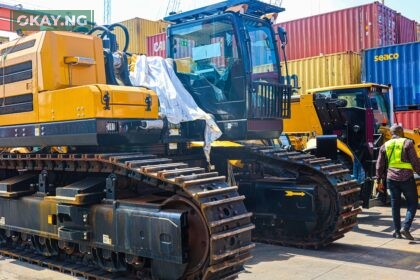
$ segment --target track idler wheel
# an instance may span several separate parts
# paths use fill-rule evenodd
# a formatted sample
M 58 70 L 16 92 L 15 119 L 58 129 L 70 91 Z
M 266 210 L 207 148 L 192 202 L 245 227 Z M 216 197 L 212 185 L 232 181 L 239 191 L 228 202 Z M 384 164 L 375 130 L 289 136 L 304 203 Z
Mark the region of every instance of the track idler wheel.
M 206 221 L 198 207 L 190 200 L 181 196 L 173 196 L 165 202 L 165 208 L 170 209 L 179 209 L 187 212 L 188 227 L 187 236 L 189 252 L 188 253 L 188 262 L 184 265 L 176 264 L 154 260 L 152 260 L 151 272 L 154 279 L 176 279 L 183 278 L 202 279 L 204 271 L 207 266 L 210 247 L 209 240 L 210 242 L 209 231 Z
M 122 272 L 127 271 L 127 263 L 126 265 L 124 254 L 116 252 L 111 251 L 106 249 L 98 248 L 92 248 L 92 254 L 95 261 L 101 268 L 107 271 L 112 272 Z
M 77 244 L 76 244 L 61 240 L 58 241 L 58 246 L 60 250 L 64 251 L 67 255 L 72 255 L 77 252 Z
M 12 246 L 20 246 L 21 244 L 21 234 L 18 232 L 9 230 L 5 230 L 4 233 L 5 238 L 6 236 L 6 241 L 10 242 L 14 245 Z
M 30 248 L 32 244 L 31 235 L 30 235 L 26 233 L 22 233 L 20 234 L 21 240 L 21 246 Z
M 146 259 L 139 257 L 127 254 L 125 256 L 125 262 L 134 268 L 134 269 L 138 270 L 143 269 L 146 263 Z
M 38 253 L 46 257 L 57 256 L 59 253 L 58 241 L 56 240 L 43 237 L 35 236 L 36 235 L 32 236 L 32 243 Z
M 0 246 L 6 244 L 7 242 L 7 237 L 5 231 L 5 230 L 0 229 Z

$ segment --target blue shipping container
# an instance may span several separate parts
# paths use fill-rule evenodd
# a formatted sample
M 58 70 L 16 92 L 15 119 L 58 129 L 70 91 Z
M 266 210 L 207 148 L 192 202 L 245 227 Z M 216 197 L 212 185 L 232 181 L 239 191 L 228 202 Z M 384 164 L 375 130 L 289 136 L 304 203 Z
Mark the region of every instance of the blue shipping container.
M 362 81 L 383 84 L 392 84 L 394 93 L 394 108 L 397 110 L 407 110 L 419 108 L 420 106 L 420 41 L 414 43 L 402 44 L 364 50 L 362 54 Z

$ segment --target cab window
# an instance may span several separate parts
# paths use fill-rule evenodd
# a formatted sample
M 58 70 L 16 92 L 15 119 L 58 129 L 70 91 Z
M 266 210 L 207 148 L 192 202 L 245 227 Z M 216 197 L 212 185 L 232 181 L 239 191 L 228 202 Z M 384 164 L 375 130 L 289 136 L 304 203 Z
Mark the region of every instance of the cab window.
M 229 17 L 222 19 L 217 19 L 198 22 L 189 24 L 183 27 L 174 27 L 172 31 L 172 50 L 177 69 L 177 72 L 187 76 L 190 84 L 193 88 L 204 88 L 207 95 L 216 102 L 222 102 L 243 99 L 240 87 L 231 85 L 236 81 L 235 78 L 244 78 L 242 61 L 239 56 L 237 41 L 234 27 Z M 245 84 L 242 80 L 239 84 Z

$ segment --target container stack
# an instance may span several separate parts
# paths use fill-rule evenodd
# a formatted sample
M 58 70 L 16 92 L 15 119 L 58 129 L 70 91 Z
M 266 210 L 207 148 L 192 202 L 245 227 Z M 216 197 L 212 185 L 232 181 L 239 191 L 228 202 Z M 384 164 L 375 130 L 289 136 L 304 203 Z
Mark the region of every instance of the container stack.
M 287 30 L 290 47 L 286 50 L 287 58 L 291 60 L 346 51 L 358 52 L 364 49 L 416 41 L 416 22 L 408 19 L 395 11 L 375 1 L 374 3 L 327 13 L 281 23 L 277 24 Z
M 298 81 L 298 87 L 297 94 L 301 94 L 305 92 L 309 89 L 323 87 L 350 84 L 356 84 L 361 82 L 360 72 L 361 70 L 361 64 L 360 55 L 357 53 L 349 51 L 332 54 L 292 60 L 288 61 L 288 65 L 289 73 L 296 76 Z M 285 69 L 284 62 L 282 62 L 282 69 Z
M 391 84 L 394 92 L 392 101 L 395 112 L 396 121 L 405 127 L 411 129 L 420 127 L 420 42 L 415 42 L 411 43 L 401 44 L 364 50 L 362 53 L 363 66 L 362 77 L 362 82 L 373 82 L 383 84 Z
M 420 51 L 420 43 L 415 43 L 419 39 L 419 25 L 401 14 L 378 2 L 304 18 L 281 23 L 274 26 L 275 30 L 280 26 L 287 30 L 289 42 L 286 51 L 289 67 L 289 75 L 297 75 L 300 89 L 296 92 L 300 94 L 311 88 L 367 82 L 393 85 L 393 103 L 396 113 L 396 120 L 405 127 L 411 129 L 420 127 L 420 65 L 419 61 Z M 281 55 L 283 62 L 285 57 Z
M 299 89 L 295 93 L 300 94 L 311 88 L 335 86 L 365 82 L 372 82 L 392 85 L 394 90 L 394 106 L 397 113 L 396 119 L 405 126 L 410 128 L 419 127 L 420 115 L 419 63 L 419 43 L 412 43 L 420 40 L 420 25 L 388 7 L 378 2 L 285 22 L 274 25 L 274 31 L 279 26 L 283 27 L 288 33 L 288 44 L 286 51 L 290 76 L 297 77 Z M 166 32 L 147 37 L 147 55 L 166 57 Z M 398 53 L 398 59 L 385 59 L 386 55 Z M 382 54 L 382 60 L 374 61 L 376 55 L 380 58 Z M 283 53 L 279 54 L 284 62 Z

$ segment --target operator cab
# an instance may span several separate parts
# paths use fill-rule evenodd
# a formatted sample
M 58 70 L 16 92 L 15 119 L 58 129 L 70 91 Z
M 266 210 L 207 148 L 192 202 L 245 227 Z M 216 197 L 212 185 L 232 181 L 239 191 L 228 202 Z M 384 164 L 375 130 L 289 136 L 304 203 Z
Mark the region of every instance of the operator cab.
M 314 94 L 315 107 L 319 116 L 322 128 L 325 134 L 335 134 L 344 142 L 351 147 L 363 162 L 364 155 L 364 151 L 372 151 L 379 130 L 381 126 L 390 126 L 390 105 L 387 97 L 389 88 L 382 85 L 368 83 L 364 84 L 348 85 L 335 87 L 321 88 L 307 91 L 310 94 Z
M 235 0 L 219 3 L 208 7 L 170 16 L 164 19 L 173 23 L 168 29 L 168 56 L 174 59 L 178 76 L 185 87 L 191 94 L 200 108 L 213 116 L 223 132 L 222 139 L 251 139 L 278 138 L 282 130 L 282 118 L 290 116 L 290 103 L 291 87 L 280 83 L 280 64 L 275 36 L 269 19 L 263 17 L 268 13 L 279 13 L 285 9 L 257 1 L 243 0 Z M 232 12 L 231 6 L 247 4 L 243 12 Z
M 374 123 L 375 129 L 379 129 L 380 126 L 390 126 L 390 107 L 388 97 L 389 88 L 385 86 L 376 84 L 358 84 L 360 85 L 341 86 L 339 87 L 323 88 L 307 91 L 312 94 L 316 93 L 315 100 L 320 99 L 324 99 L 334 103 L 343 111 L 352 111 L 361 110 L 363 111 L 367 109 L 372 110 L 374 118 Z M 350 115 L 345 119 L 349 120 Z

